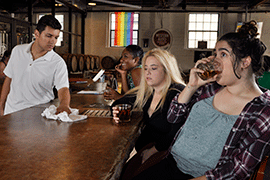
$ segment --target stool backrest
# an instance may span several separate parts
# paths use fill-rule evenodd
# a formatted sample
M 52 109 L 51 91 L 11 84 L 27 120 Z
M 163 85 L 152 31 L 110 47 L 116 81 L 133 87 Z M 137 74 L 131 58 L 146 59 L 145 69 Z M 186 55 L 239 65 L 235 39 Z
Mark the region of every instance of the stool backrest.
M 254 171 L 250 178 L 250 180 L 270 180 L 270 160 L 269 156 L 266 156 L 263 160 Z

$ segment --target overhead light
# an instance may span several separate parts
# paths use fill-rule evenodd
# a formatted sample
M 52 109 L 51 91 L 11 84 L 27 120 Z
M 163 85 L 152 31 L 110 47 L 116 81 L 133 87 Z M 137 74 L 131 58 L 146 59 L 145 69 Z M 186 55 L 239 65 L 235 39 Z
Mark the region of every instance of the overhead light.
M 58 7 L 62 6 L 62 4 L 55 4 L 55 6 L 59 6 Z
M 96 6 L 96 3 L 88 3 L 89 6 Z
M 107 0 L 92 0 L 92 1 L 105 3 L 110 4 L 121 6 L 129 7 L 132 8 L 141 9 L 142 7 L 141 6 L 133 5 L 125 3 L 121 3 Z

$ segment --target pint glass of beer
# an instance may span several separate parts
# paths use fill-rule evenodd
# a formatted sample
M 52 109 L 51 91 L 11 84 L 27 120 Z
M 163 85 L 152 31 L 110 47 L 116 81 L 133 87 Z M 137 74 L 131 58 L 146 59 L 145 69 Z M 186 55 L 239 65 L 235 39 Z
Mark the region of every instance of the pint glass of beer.
M 212 61 L 205 63 L 201 63 L 197 65 L 197 69 L 198 68 L 204 71 L 203 73 L 198 73 L 199 76 L 202 80 L 206 80 L 213 77 L 217 74 L 220 74 L 222 72 L 222 68 L 221 63 L 217 62 L 219 61 L 213 60 Z
M 128 122 L 130 121 L 131 109 L 131 105 L 129 104 L 119 104 L 115 106 L 119 112 L 118 117 L 119 117 L 119 121 L 122 123 Z

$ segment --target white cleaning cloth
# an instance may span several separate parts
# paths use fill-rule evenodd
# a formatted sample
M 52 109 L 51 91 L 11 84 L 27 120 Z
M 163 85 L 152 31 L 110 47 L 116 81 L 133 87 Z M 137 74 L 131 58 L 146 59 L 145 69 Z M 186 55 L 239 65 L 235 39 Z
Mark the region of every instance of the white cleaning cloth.
M 87 117 L 87 115 L 79 115 L 79 111 L 78 109 L 70 108 L 71 112 L 72 113 L 68 115 L 67 111 L 66 113 L 65 111 L 56 115 L 56 111 L 57 107 L 54 105 L 50 105 L 49 107 L 44 110 L 41 114 L 42 116 L 48 118 L 46 119 L 50 119 L 59 120 L 65 122 L 72 122 L 86 119 Z

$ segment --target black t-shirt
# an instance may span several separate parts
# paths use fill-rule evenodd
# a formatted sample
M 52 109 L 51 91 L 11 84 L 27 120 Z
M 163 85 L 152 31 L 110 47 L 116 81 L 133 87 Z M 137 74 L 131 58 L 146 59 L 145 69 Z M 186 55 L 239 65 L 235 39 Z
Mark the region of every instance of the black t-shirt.
M 143 108 L 143 113 L 144 129 L 142 129 L 142 131 L 135 144 L 135 148 L 137 152 L 138 151 L 144 147 L 146 145 L 150 143 L 154 143 L 157 150 L 160 151 L 168 149 L 175 135 L 178 130 L 182 125 L 183 124 L 172 124 L 167 121 L 167 112 L 169 108 L 171 102 L 175 95 L 180 92 L 184 89 L 184 85 L 178 84 L 172 84 L 169 89 L 167 93 L 163 107 L 154 112 L 151 117 L 149 117 L 148 112 L 148 110 L 151 104 L 153 96 L 151 95 L 147 102 Z M 136 99 L 136 95 L 131 95 L 129 94 L 115 101 L 112 106 L 114 106 L 117 104 L 125 103 L 133 105 Z

